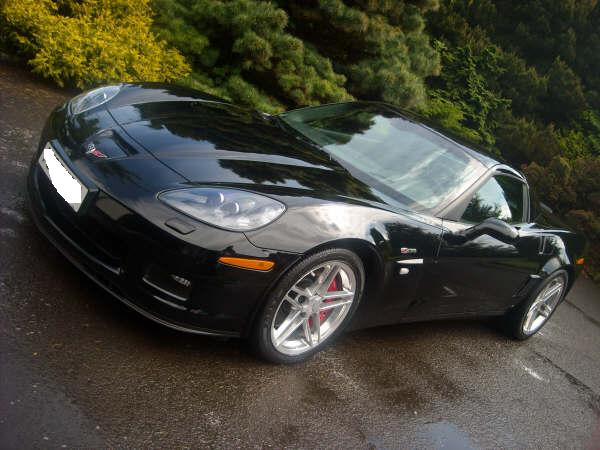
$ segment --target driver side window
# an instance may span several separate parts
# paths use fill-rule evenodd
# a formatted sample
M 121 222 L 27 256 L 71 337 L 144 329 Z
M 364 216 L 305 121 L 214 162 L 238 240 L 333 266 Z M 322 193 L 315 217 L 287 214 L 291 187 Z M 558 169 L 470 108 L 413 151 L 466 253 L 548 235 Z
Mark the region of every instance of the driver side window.
M 497 175 L 493 177 L 484 184 L 471 199 L 462 217 L 462 222 L 479 223 L 488 218 L 497 218 L 505 221 L 509 223 L 520 223 L 524 221 L 525 209 L 524 199 L 525 197 L 525 184 L 515 178 L 508 176 Z

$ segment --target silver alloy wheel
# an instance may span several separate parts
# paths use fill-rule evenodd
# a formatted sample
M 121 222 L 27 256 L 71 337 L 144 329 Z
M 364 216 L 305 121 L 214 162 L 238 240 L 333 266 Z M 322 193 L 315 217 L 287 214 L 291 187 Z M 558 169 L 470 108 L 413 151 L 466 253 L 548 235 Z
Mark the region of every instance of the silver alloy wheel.
M 276 350 L 287 355 L 297 355 L 307 352 L 323 343 L 339 327 L 350 310 L 356 294 L 356 276 L 349 264 L 340 260 L 333 260 L 317 265 L 300 277 L 284 296 L 277 308 L 271 326 L 271 341 Z
M 565 285 L 564 277 L 557 276 L 539 293 L 534 301 L 531 305 L 524 320 L 522 328 L 525 334 L 530 335 L 534 333 L 544 324 L 555 308 L 561 298 Z

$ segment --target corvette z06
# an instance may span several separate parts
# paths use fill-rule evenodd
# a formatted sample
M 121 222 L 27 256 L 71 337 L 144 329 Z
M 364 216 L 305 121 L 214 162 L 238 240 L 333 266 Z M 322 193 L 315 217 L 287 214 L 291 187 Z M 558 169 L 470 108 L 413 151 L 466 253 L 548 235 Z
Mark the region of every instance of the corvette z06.
M 111 85 L 85 92 L 51 112 L 27 177 L 31 211 L 40 230 L 71 262 L 118 299 L 146 317 L 174 329 L 194 333 L 247 338 L 261 357 L 276 362 L 289 363 L 304 360 L 334 341 L 344 330 L 403 322 L 467 316 L 500 316 L 508 333 L 519 340 L 532 336 L 544 325 L 567 294 L 581 268 L 584 243 L 579 235 L 546 222 L 547 208 L 531 200 L 527 181 L 520 172 L 450 137 L 410 113 L 379 102 L 351 102 L 304 108 L 273 116 L 237 106 L 198 91 L 171 85 L 147 83 Z

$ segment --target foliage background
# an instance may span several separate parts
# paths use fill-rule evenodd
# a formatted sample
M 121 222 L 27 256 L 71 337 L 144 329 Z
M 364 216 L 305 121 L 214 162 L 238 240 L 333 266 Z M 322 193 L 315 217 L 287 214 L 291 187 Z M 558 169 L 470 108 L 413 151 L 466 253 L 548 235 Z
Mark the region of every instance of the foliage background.
M 416 110 L 458 135 L 475 142 L 523 169 L 538 196 L 589 237 L 591 244 L 587 259 L 588 269 L 600 280 L 600 0 L 105 0 L 0 0 L 0 45 L 5 53 L 15 54 L 27 61 L 34 71 L 59 83 L 84 87 L 103 82 L 122 80 L 175 80 L 251 107 L 274 113 L 287 108 L 355 98 L 381 100 Z

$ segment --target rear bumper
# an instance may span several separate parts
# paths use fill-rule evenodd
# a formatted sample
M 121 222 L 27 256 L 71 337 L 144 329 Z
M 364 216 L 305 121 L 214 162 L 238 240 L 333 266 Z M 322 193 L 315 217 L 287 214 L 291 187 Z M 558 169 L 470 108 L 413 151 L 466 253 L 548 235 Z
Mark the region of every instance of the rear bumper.
M 225 232 L 215 228 L 210 250 L 194 243 L 194 232 L 184 237 L 168 231 L 129 209 L 99 189 L 83 210 L 76 213 L 61 198 L 37 162 L 37 155 L 32 162 L 28 179 L 28 189 L 30 210 L 37 226 L 65 257 L 100 286 L 125 304 L 149 319 L 176 330 L 199 334 L 236 337 L 245 334 L 251 324 L 251 320 L 271 287 L 286 268 L 295 261 L 299 255 L 262 250 L 252 245 L 243 234 Z M 221 265 L 217 261 L 220 255 L 259 257 L 268 257 L 276 262 L 275 268 L 268 272 L 257 272 Z M 189 280 L 191 285 L 184 296 L 172 289 L 174 276 Z M 198 223 L 204 239 L 213 232 L 211 227 Z M 215 242 L 222 246 L 222 250 L 215 250 Z M 150 279 L 157 273 L 161 274 L 158 278 Z

